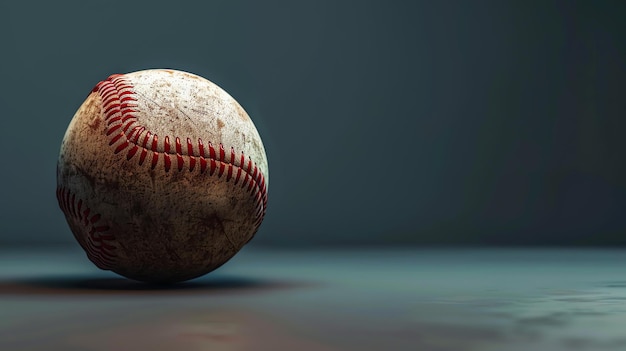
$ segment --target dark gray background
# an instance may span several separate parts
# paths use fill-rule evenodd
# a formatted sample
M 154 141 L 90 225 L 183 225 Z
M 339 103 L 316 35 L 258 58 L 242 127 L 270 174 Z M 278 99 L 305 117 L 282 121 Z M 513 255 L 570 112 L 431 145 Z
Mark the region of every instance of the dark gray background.
M 74 242 L 55 200 L 55 163 L 65 127 L 94 84 L 111 74 L 162 67 L 186 70 L 203 76 L 223 87 L 246 108 L 263 136 L 270 164 L 270 200 L 266 220 L 253 243 L 270 245 L 465 244 L 607 245 L 626 244 L 626 184 L 625 151 L 626 12 L 622 1 L 272 1 L 139 2 L 113 1 L 3 2 L 0 6 L 0 84 L 2 170 L 0 174 L 0 244 L 68 244 Z

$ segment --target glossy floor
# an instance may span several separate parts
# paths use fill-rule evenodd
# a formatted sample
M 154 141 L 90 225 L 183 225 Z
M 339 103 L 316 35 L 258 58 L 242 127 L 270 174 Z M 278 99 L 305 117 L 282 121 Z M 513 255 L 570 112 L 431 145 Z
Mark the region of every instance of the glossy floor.
M 275 251 L 247 249 L 217 271 L 197 280 L 171 287 L 151 286 L 126 280 L 94 268 L 78 250 L 0 251 L 0 350 L 61 350 L 65 351 L 138 350 L 421 350 L 431 351 L 498 350 L 626 350 L 626 250 L 517 250 L 501 249 L 433 250 Z

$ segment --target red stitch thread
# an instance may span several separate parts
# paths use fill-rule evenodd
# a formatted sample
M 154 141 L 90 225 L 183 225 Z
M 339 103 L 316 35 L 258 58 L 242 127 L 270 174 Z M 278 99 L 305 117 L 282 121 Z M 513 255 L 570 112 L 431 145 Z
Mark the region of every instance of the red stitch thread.
M 164 142 L 164 151 L 163 155 L 164 157 L 165 171 L 168 173 L 171 167 L 171 162 L 169 154 L 170 151 L 169 136 L 166 136 Z
M 183 149 L 180 137 L 175 136 L 175 152 L 171 151 L 170 137 L 166 135 L 163 141 L 163 152 L 158 151 L 158 136 L 147 130 L 145 126 L 140 124 L 136 115 L 137 101 L 132 84 L 121 74 L 115 74 L 96 84 L 92 91 L 97 92 L 100 96 L 104 118 L 106 122 L 106 135 L 110 138 L 109 143 L 116 155 L 130 147 L 125 158 L 130 161 L 140 149 L 138 164 L 143 165 L 149 151 L 153 153 L 150 163 L 151 169 L 155 169 L 158 164 L 159 154 L 163 154 L 163 166 L 166 172 L 170 171 L 172 164 L 171 156 L 176 155 L 176 167 L 179 172 L 185 168 L 185 159 L 188 158 L 188 168 L 191 173 L 194 169 L 197 161 L 200 165 L 200 173 L 208 172 L 209 176 L 216 175 L 219 179 L 226 173 L 225 181 L 233 180 L 233 184 L 238 184 L 255 198 L 257 211 L 254 225 L 258 228 L 264 216 L 267 203 L 267 191 L 264 177 L 256 165 L 249 157 L 246 165 L 246 157 L 242 151 L 238 161 L 234 148 L 230 148 L 230 156 L 228 160 L 224 146 L 220 143 L 217 150 L 211 142 L 207 142 L 208 156 L 202 139 L 198 138 L 196 154 L 191 138 L 187 138 L 187 149 Z M 85 220 L 90 211 L 87 207 L 84 212 Z
M 135 145 L 128 151 L 127 156 L 127 160 L 130 160 L 135 154 L 139 148 L 137 145 Z
M 193 155 L 193 147 L 190 138 L 187 138 L 187 152 L 189 156 L 190 165 L 189 169 L 191 173 L 193 171 L 195 167 L 196 159 Z
M 59 205 L 61 209 L 67 217 L 84 226 L 87 233 L 84 238 L 84 248 L 89 258 L 99 267 L 103 269 L 111 269 L 115 264 L 117 256 L 115 253 L 116 248 L 112 243 L 116 241 L 113 233 L 108 233 L 111 227 L 99 223 L 102 216 L 98 213 L 92 214 L 90 208 L 86 205 L 82 199 L 77 199 L 75 194 L 63 187 L 57 187 L 56 194 Z

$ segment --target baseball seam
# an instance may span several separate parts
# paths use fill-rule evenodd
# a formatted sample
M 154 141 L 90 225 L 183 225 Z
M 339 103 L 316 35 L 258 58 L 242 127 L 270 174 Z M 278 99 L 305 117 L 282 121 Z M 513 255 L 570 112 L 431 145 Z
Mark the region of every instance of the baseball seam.
M 228 152 L 221 142 L 216 148 L 209 140 L 206 144 L 199 137 L 196 145 L 189 136 L 185 138 L 165 136 L 160 146 L 158 135 L 151 132 L 145 126 L 140 124 L 137 115 L 137 98 L 130 81 L 120 74 L 115 74 L 97 84 L 92 91 L 99 94 L 102 104 L 102 111 L 106 125 L 106 135 L 109 139 L 109 144 L 113 149 L 115 154 L 125 151 L 127 161 L 138 157 L 137 162 L 141 165 L 148 162 L 152 170 L 156 168 L 159 158 L 163 158 L 163 166 L 166 173 L 174 169 L 180 172 L 186 169 L 192 172 L 198 168 L 201 174 L 207 173 L 211 176 L 224 177 L 226 182 L 232 181 L 254 197 L 256 205 L 255 222 L 255 233 L 261 223 L 265 214 L 267 202 L 267 192 L 264 175 L 250 157 L 246 157 L 243 151 L 238 154 L 232 146 Z M 175 158 L 175 166 L 171 163 Z M 182 140 L 187 141 L 184 146 Z
M 100 223 L 101 218 L 101 214 L 92 212 L 91 208 L 81 199 L 76 198 L 76 194 L 72 193 L 69 189 L 59 186 L 56 191 L 56 194 L 59 205 L 68 218 L 72 219 L 86 228 L 88 235 L 86 235 L 86 240 L 79 240 L 91 261 L 99 267 L 103 269 L 111 269 L 115 264 L 117 256 L 115 253 L 116 247 L 111 244 L 116 241 L 114 235 L 109 232 L 110 227 Z

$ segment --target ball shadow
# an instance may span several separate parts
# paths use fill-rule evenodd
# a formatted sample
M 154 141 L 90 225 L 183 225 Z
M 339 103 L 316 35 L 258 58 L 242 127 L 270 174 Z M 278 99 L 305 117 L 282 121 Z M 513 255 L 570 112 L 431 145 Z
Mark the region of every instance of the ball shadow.
M 232 276 L 217 276 L 203 277 L 195 280 L 173 284 L 158 284 L 135 281 L 120 277 L 68 276 L 47 276 L 41 277 L 18 279 L 7 281 L 0 281 L 0 295 L 127 295 L 131 294 L 172 295 L 211 294 L 254 293 L 271 290 L 296 288 L 308 285 L 302 282 L 269 280 Z

